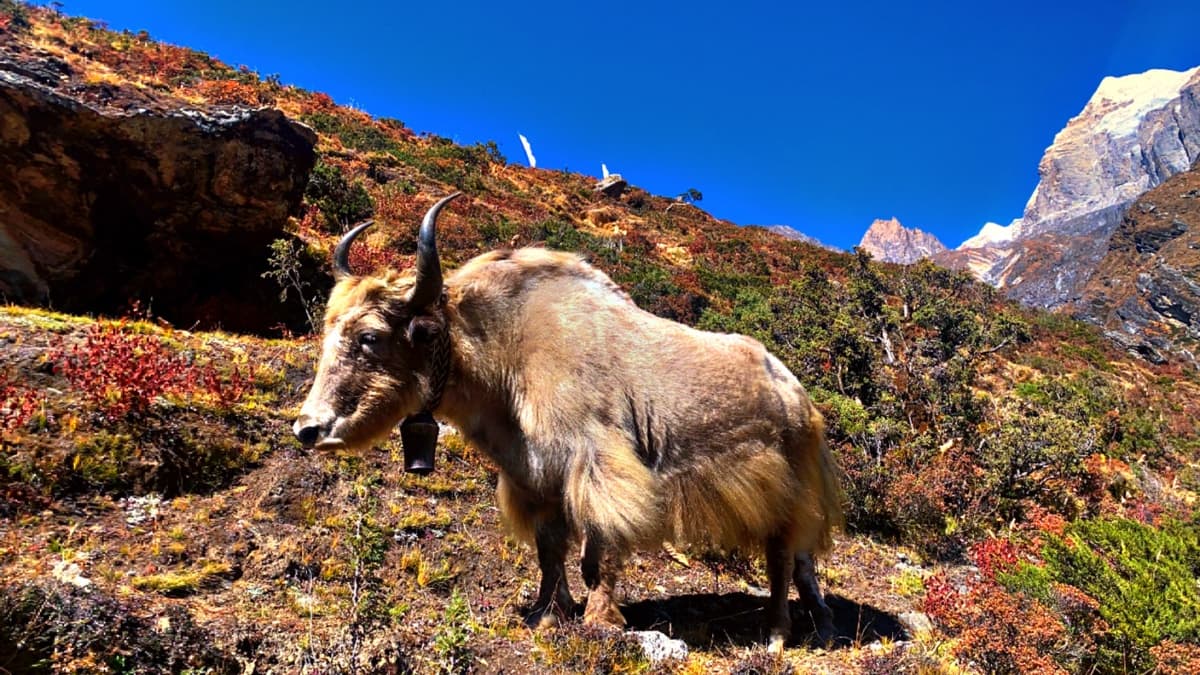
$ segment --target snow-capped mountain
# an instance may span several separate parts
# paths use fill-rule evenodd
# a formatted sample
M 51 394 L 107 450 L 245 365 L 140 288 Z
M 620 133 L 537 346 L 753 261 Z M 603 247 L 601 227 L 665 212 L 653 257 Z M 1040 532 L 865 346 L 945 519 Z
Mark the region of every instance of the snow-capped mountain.
M 1056 136 L 1039 163 L 1040 181 L 1027 203 L 1023 216 L 1007 226 L 990 223 L 956 250 L 935 257 L 941 263 L 972 270 L 980 278 L 1007 289 L 1008 295 L 1032 305 L 1053 309 L 1077 298 L 1128 206 L 1142 194 L 1200 160 L 1200 66 L 1185 71 L 1153 70 L 1138 74 L 1104 78 L 1087 104 Z

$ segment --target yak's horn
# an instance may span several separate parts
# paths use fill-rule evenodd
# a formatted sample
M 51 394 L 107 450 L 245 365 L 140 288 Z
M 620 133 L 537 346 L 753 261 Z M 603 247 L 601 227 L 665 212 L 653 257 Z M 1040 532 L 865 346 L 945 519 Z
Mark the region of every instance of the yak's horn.
M 351 272 L 348 259 L 350 249 L 353 242 L 365 229 L 372 225 L 374 221 L 368 220 L 358 225 L 344 235 L 336 246 L 333 257 L 333 261 L 335 278 L 339 280 L 346 277 L 353 276 L 352 270 Z
M 416 279 L 408 304 L 416 308 L 427 308 L 438 300 L 442 292 L 443 282 L 436 244 L 436 220 L 441 209 L 449 202 L 463 194 L 456 192 L 441 199 L 428 210 L 420 226 L 418 237 L 418 249 Z

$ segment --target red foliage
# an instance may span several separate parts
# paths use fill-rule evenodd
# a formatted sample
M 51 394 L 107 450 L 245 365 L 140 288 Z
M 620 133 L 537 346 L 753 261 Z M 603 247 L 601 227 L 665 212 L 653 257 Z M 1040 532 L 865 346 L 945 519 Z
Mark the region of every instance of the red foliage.
M 428 206 L 419 195 L 412 195 L 396 190 L 387 189 L 379 191 L 374 197 L 376 219 L 393 227 L 413 228 L 419 222 Z
M 1062 516 L 1051 512 L 1042 507 L 1034 505 L 1027 512 L 1027 520 L 1029 524 L 1039 532 L 1051 534 L 1057 536 L 1062 536 L 1068 523 Z
M 315 92 L 310 95 L 305 102 L 307 104 L 305 112 L 309 113 L 324 112 L 331 112 L 337 110 L 337 105 L 329 95 L 319 92 Z
M 197 367 L 182 355 L 176 354 L 157 336 L 128 331 L 128 321 L 124 319 L 116 322 L 96 324 L 87 329 L 83 343 L 51 352 L 50 359 L 56 362 L 56 372 L 62 375 L 109 419 L 113 420 L 146 412 L 155 399 L 166 394 L 209 394 L 220 405 L 226 407 L 239 400 L 253 385 L 253 377 L 243 377 L 236 367 L 230 378 L 223 380 L 211 363 L 205 368 Z
M 190 366 L 183 358 L 172 353 L 163 342 L 154 336 L 127 332 L 125 319 L 115 323 L 94 324 L 87 330 L 83 344 L 52 353 L 51 358 L 57 362 L 56 371 L 64 376 L 111 420 L 146 411 L 154 399 L 169 392 L 179 390 L 183 376 Z
M 36 391 L 17 386 L 9 382 L 5 376 L 0 375 L 0 432 L 14 430 L 24 425 L 32 417 L 38 406 L 38 397 Z
M 255 106 L 272 102 L 261 87 L 234 80 L 206 80 L 197 84 L 195 88 L 196 92 L 210 102 L 218 104 Z
M 955 654 L 978 663 L 985 672 L 1057 673 L 1067 672 L 1048 655 L 1064 642 L 1068 631 L 1062 620 L 1047 606 L 1020 593 L 1012 593 L 995 583 L 985 579 L 969 582 L 962 593 L 941 574 L 928 579 L 924 609 L 947 633 L 957 638 L 954 649 Z
M 970 548 L 970 556 L 986 579 L 995 580 L 998 573 L 1010 571 L 1016 567 L 1018 560 L 1018 549 L 1009 539 L 992 539 L 983 540 Z
M 1151 648 L 1150 652 L 1158 668 L 1155 672 L 1161 675 L 1190 675 L 1200 672 L 1200 646 L 1167 641 Z
M 926 594 L 923 603 L 923 610 L 932 618 L 947 628 L 952 630 L 957 627 L 958 617 L 961 613 L 963 596 L 943 572 L 938 572 L 925 581 Z
M 204 392 L 212 396 L 218 406 L 222 408 L 228 408 L 240 400 L 253 388 L 254 382 L 253 373 L 243 376 L 239 367 L 235 367 L 227 379 L 222 378 L 216 368 L 211 363 L 199 371 L 199 382 L 192 385 L 191 389 L 195 391 Z
M 359 243 L 351 247 L 348 258 L 351 270 L 356 274 L 370 274 L 386 269 L 401 270 L 408 266 L 408 259 L 392 248 L 382 248 L 363 243 Z

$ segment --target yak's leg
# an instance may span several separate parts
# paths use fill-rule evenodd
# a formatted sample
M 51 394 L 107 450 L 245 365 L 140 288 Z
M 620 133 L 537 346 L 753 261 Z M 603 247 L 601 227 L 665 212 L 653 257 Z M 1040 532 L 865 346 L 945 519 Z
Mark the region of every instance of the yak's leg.
M 613 597 L 621 563 L 621 556 L 611 547 L 605 545 L 601 537 L 593 533 L 589 533 L 584 541 L 581 559 L 581 570 L 584 581 L 589 590 L 584 617 L 584 624 L 605 624 L 621 627 L 625 626 L 625 619 Z
M 780 537 L 770 537 L 767 542 L 765 549 L 769 588 L 770 592 L 766 607 L 766 620 L 769 633 L 768 652 L 772 654 L 781 654 L 786 641 L 791 635 L 791 620 L 788 603 L 789 583 L 791 579 L 795 562 L 795 554 L 787 544 Z
M 532 611 L 527 619 L 528 624 L 540 628 L 546 628 L 556 626 L 560 619 L 566 617 L 574 609 L 574 601 L 570 593 L 566 576 L 565 561 L 569 540 L 569 531 L 565 515 L 557 510 L 553 516 L 539 522 L 535 530 L 535 540 L 542 578 L 538 596 Z
M 816 563 L 809 552 L 800 552 L 795 555 L 795 568 L 793 574 L 793 580 L 798 590 L 804 608 L 809 614 L 813 621 L 819 640 L 823 643 L 833 639 L 836 633 L 833 622 L 833 613 L 825 601 L 816 577 Z

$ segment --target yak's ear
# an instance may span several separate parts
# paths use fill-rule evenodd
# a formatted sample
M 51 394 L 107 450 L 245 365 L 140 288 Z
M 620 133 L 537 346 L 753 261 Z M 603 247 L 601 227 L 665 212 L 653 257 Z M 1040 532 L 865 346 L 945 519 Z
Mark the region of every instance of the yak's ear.
M 419 315 L 412 318 L 408 325 L 406 334 L 409 342 L 414 345 L 430 343 L 437 337 L 444 328 L 441 322 L 433 316 L 427 315 Z

